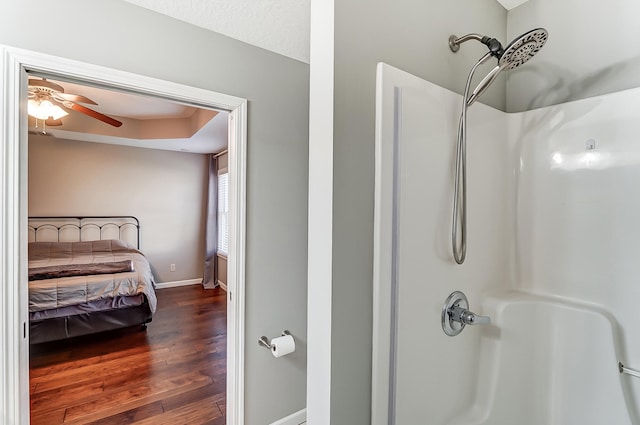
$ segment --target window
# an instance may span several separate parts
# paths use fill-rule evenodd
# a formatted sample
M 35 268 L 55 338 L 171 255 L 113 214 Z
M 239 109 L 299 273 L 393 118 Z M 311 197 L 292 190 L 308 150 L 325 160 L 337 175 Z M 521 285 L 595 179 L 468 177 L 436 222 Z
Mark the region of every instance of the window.
M 218 234 L 217 248 L 219 253 L 223 255 L 228 255 L 229 245 L 229 221 L 228 217 L 229 209 L 228 175 L 228 172 L 218 175 L 218 209 L 217 211 L 218 217 L 217 221 L 218 225 L 217 235 Z

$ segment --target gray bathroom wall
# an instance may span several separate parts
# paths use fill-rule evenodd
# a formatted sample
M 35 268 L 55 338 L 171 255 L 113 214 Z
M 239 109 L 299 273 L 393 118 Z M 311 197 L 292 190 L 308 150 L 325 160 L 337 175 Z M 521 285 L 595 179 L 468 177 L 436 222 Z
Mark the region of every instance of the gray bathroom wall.
M 307 213 L 309 65 L 305 64 L 121 1 L 103 0 L 61 0 L 54 2 L 31 0 L 6 0 L 2 5 L 0 16 L 0 44 L 17 47 L 215 91 L 248 99 L 248 136 L 246 296 L 246 377 L 246 425 L 265 425 L 304 408 L 306 389 L 306 331 Z M 289 329 L 300 342 L 294 355 L 276 359 L 255 342 L 261 335 L 276 336 L 284 329 Z
M 501 40 L 506 39 L 506 11 L 496 0 L 431 0 L 418 2 L 409 0 L 385 1 L 355 0 L 335 0 L 335 27 L 333 175 L 334 180 L 333 193 L 332 330 L 331 377 L 331 423 L 338 425 L 368 425 L 371 420 L 372 276 L 373 236 L 375 88 L 376 64 L 382 61 L 459 93 L 463 91 L 469 69 L 486 51 L 486 47 L 476 42 L 468 42 L 455 54 L 448 48 L 448 36 L 453 34 L 461 35 L 472 32 L 492 35 Z M 505 83 L 503 75 L 482 98 L 484 102 L 499 109 L 505 108 Z M 489 71 L 491 65 L 487 64 L 478 72 L 479 76 Z M 314 66 L 312 50 L 312 71 Z
M 517 112 L 618 91 L 640 86 L 640 34 L 638 19 L 640 15 L 640 3 L 635 0 L 616 0 L 592 2 L 577 0 L 530 0 L 508 12 L 508 38 L 512 38 L 534 27 L 545 27 L 549 32 L 549 40 L 541 52 L 527 65 L 508 73 L 507 80 L 507 112 Z

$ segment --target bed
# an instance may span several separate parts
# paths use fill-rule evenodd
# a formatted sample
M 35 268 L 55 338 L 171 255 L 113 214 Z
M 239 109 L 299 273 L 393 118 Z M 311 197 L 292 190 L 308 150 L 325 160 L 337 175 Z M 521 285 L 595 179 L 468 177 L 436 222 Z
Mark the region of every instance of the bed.
M 132 326 L 141 326 L 143 330 L 151 320 L 156 307 L 155 283 L 149 262 L 139 248 L 139 220 L 133 216 L 92 217 L 30 217 L 28 226 L 29 240 L 29 303 L 30 343 L 35 344 Z

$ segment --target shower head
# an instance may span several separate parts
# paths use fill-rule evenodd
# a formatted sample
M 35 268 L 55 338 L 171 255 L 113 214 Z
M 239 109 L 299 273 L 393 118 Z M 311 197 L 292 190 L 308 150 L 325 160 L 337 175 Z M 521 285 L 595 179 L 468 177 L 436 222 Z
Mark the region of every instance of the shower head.
M 484 93 L 497 77 L 502 70 L 511 70 L 516 68 L 530 60 L 544 45 L 548 38 L 548 32 L 543 28 L 537 28 L 521 35 L 515 39 L 498 55 L 494 55 L 490 46 L 482 40 L 481 41 L 489 46 L 492 55 L 498 57 L 498 65 L 492 69 L 489 73 L 478 85 L 467 100 L 467 106 L 469 106 L 477 100 L 479 96 Z M 486 36 L 482 39 L 489 38 Z
M 449 47 L 453 52 L 457 52 L 460 48 L 460 44 L 470 40 L 476 40 L 487 46 L 492 56 L 498 58 L 499 65 L 510 66 L 506 69 L 512 69 L 525 63 L 539 51 L 546 42 L 549 33 L 543 28 L 537 28 L 521 35 L 515 39 L 504 49 L 499 41 L 495 38 L 473 33 L 458 37 L 452 34 L 449 38 Z
M 521 35 L 512 41 L 507 47 L 499 58 L 498 65 L 503 69 L 511 70 L 529 61 L 535 54 L 539 52 L 546 42 L 548 38 L 548 32 L 543 28 L 537 28 Z

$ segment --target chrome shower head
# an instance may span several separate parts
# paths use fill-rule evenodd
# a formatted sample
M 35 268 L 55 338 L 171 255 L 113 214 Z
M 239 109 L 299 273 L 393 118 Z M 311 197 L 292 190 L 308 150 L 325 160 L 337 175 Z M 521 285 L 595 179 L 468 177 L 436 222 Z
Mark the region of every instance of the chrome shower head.
M 498 65 L 503 69 L 511 70 L 529 61 L 533 56 L 539 52 L 546 42 L 548 38 L 548 32 L 543 28 L 537 28 L 521 35 L 512 41 L 507 47 L 499 58 Z
M 505 49 L 501 51 L 491 47 L 485 40 L 495 40 L 485 36 L 480 41 L 488 46 L 492 56 L 498 57 L 498 65 L 490 71 L 488 75 L 479 83 L 467 100 L 467 106 L 469 106 L 477 100 L 479 96 L 483 94 L 498 76 L 502 70 L 510 70 L 514 69 L 530 60 L 544 45 L 548 38 L 548 32 L 543 28 L 537 28 L 521 35 L 512 41 Z
M 452 34 L 449 38 L 449 47 L 453 52 L 457 52 L 460 48 L 460 44 L 470 40 L 476 40 L 486 45 L 489 49 L 491 56 L 498 58 L 500 65 L 507 69 L 512 69 L 525 63 L 541 49 L 548 39 L 548 32 L 543 28 L 537 28 L 521 35 L 515 39 L 504 49 L 501 44 L 497 39 L 491 37 L 473 33 L 458 37 Z

